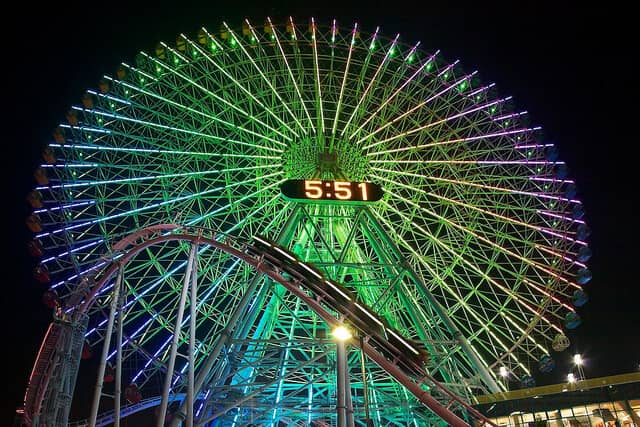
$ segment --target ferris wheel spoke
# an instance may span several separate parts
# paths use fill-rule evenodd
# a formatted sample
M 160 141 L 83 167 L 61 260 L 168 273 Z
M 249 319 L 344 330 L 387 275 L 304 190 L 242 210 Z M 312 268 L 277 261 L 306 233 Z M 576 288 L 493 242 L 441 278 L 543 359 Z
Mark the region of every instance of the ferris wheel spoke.
M 361 107 L 373 85 L 377 80 L 378 77 L 381 72 L 388 64 L 390 59 L 393 54 L 395 48 L 399 38 L 399 33 L 393 40 L 390 45 L 385 55 L 381 60 L 374 74 L 370 79 L 366 88 L 362 94 L 360 95 L 359 100 L 353 110 L 346 122 L 341 133 L 341 137 L 344 137 L 345 133 L 349 127 L 351 123 L 357 114 L 362 114 Z
M 215 68 L 238 88 L 244 95 L 248 97 L 283 128 L 298 138 L 299 136 L 295 130 L 279 116 L 276 113 L 273 109 L 266 105 L 254 95 L 253 91 L 246 87 L 228 72 L 226 67 L 213 60 L 211 56 L 205 54 L 203 57 L 206 58 L 208 63 L 212 64 Z M 218 45 L 223 53 L 227 55 L 221 55 L 221 60 L 227 58 L 233 62 L 232 51 L 238 47 L 253 61 L 242 45 L 241 38 L 237 37 L 234 32 L 229 32 L 232 42 L 232 48 L 224 48 L 218 42 Z M 274 128 L 270 127 L 269 128 L 289 140 L 292 140 L 278 131 Z M 191 44 L 196 49 L 203 53 L 205 52 L 196 46 L 192 41 Z M 212 40 L 214 38 L 207 33 Z M 226 27 L 226 22 L 222 24 Z M 283 104 L 286 110 L 286 104 Z
M 200 118 L 210 122 L 218 124 L 234 132 L 241 132 L 281 146 L 286 146 L 280 140 L 269 137 L 269 136 L 230 122 L 210 113 L 186 106 L 184 103 L 169 98 L 167 94 L 162 95 L 146 89 L 140 86 L 127 83 L 119 80 L 118 84 L 131 90 L 138 94 L 158 101 L 162 103 L 165 109 L 172 107 L 176 109 L 176 113 L 172 115 L 171 113 L 164 113 L 162 117 L 166 123 L 176 123 L 176 125 L 184 125 L 184 122 L 176 122 L 174 117 L 182 117 L 187 113 L 193 114 L 194 119 Z M 190 95 L 184 90 L 174 85 L 171 95 L 182 102 L 182 98 L 191 104 L 197 105 L 197 99 Z M 136 99 L 136 101 L 127 101 L 126 108 L 135 108 L 141 111 L 145 110 L 156 116 L 158 112 L 150 109 L 147 105 Z M 208 135 L 209 138 L 224 141 L 229 140 L 224 137 L 218 137 L 214 135 Z M 266 150 L 282 151 L 271 147 L 260 146 L 253 144 Z M 238 139 L 235 143 L 251 145 L 247 142 Z M 150 79 L 154 78 L 147 73 L 143 73 Z M 143 72 L 131 67 L 132 70 L 142 73 Z M 148 56 L 149 60 L 157 61 Z M 168 81 L 163 81 L 163 84 L 168 84 Z
M 426 61 L 421 64 L 394 92 L 387 97 L 377 109 L 370 114 L 368 118 L 361 123 L 359 127 L 352 132 L 349 136 L 350 140 L 354 138 L 359 132 L 391 102 L 399 96 L 409 83 L 410 84 L 418 75 L 422 74 L 423 70 L 434 60 L 435 54 Z M 411 48 L 404 61 L 408 62 L 420 44 L 419 42 Z M 355 142 L 359 145 L 364 139 L 366 139 L 374 134 L 370 134 Z M 368 147 L 365 147 L 366 150 Z
M 533 231 L 542 233 L 561 238 L 566 238 L 567 236 L 556 232 L 549 227 L 538 225 L 530 221 L 523 221 L 520 215 L 507 216 L 489 209 L 463 202 L 462 200 L 457 200 L 432 192 L 427 191 L 414 185 L 410 185 L 404 184 L 396 180 L 392 180 L 379 175 L 374 175 L 377 179 L 405 188 L 413 193 L 418 193 L 467 209 L 475 211 L 479 213 L 510 224 L 515 226 L 527 228 Z M 427 176 L 411 173 L 373 167 L 372 169 L 387 174 L 404 175 L 421 179 L 428 179 Z M 548 248 L 538 243 L 533 243 L 535 247 L 548 252 L 559 257 L 565 256 Z M 576 261 L 576 265 L 583 265 Z M 535 211 L 536 215 L 541 212 Z M 566 216 L 564 219 L 569 220 Z
M 251 122 L 254 122 L 274 133 L 289 141 L 292 139 L 275 128 L 269 125 L 243 109 L 231 101 L 223 98 L 197 82 L 188 75 L 178 72 L 178 70 L 163 62 L 146 55 L 156 66 L 160 67 L 190 86 L 190 88 L 199 90 L 204 95 L 214 99 L 230 109 L 230 111 L 234 111 Z M 233 84 L 239 87 L 245 92 L 246 88 L 242 87 L 232 76 L 224 75 L 231 80 Z M 271 110 L 265 107 L 265 111 L 274 117 L 278 117 Z M 210 60 L 211 64 L 218 69 L 220 69 L 220 65 Z M 164 84 L 170 83 L 168 80 L 163 80 Z M 128 84 L 122 81 L 116 82 L 126 85 Z
M 499 283 L 484 272 L 475 264 L 466 259 L 463 255 L 452 248 L 413 221 L 411 221 L 416 229 L 422 231 L 423 234 L 452 256 L 473 271 L 486 283 L 492 286 L 493 290 L 499 290 L 503 293 L 496 296 L 496 301 L 487 300 L 487 303 L 495 304 L 499 301 L 503 301 L 503 297 L 509 298 L 505 303 L 509 301 L 514 301 L 529 311 L 535 316 L 540 317 L 551 324 L 551 322 L 543 316 L 540 315 L 539 310 L 532 306 L 538 301 L 525 301 L 523 297 L 517 295 L 514 291 Z M 411 220 L 399 211 L 395 210 L 396 214 L 406 220 Z M 506 314 L 503 316 L 509 320 L 511 324 L 518 324 Z M 502 308 L 502 304 L 496 307 Z
M 383 121 L 384 124 L 362 137 L 356 142 L 359 144 L 368 139 L 370 139 L 377 134 L 392 125 L 395 125 L 405 119 L 409 119 L 411 115 L 422 110 L 433 102 L 441 99 L 451 91 L 458 87 L 472 78 L 477 73 L 475 72 L 463 76 L 451 85 L 445 85 L 445 87 L 439 91 L 434 93 L 433 92 L 440 88 L 440 84 L 433 88 L 426 84 L 424 90 L 428 90 L 425 94 L 426 98 L 425 100 L 412 107 L 408 110 L 392 119 Z M 436 52 L 424 65 L 429 72 L 430 67 L 436 59 L 436 55 L 440 52 Z M 383 142 L 378 141 L 362 148 L 368 150 L 382 143 Z M 446 113 L 443 117 L 447 117 Z
M 504 131 L 487 134 L 478 135 L 448 140 L 430 142 L 426 144 L 418 144 L 414 146 L 406 147 L 401 147 L 393 149 L 383 150 L 367 153 L 365 155 L 370 157 L 385 154 L 398 153 L 411 150 L 421 149 L 443 145 L 466 143 L 479 140 L 487 140 L 493 138 L 497 138 L 516 134 L 529 133 L 539 128 L 523 128 L 509 131 Z M 404 137 L 410 132 L 407 131 L 380 141 L 384 143 Z M 375 158 L 370 161 L 375 162 Z
M 335 137 L 336 131 L 338 124 L 338 118 L 340 114 L 348 76 L 353 52 L 354 51 L 353 46 L 356 40 L 356 35 L 358 32 L 358 25 L 356 22 L 351 33 L 351 37 L 348 48 L 347 47 L 348 52 L 339 93 L 336 108 L 331 134 L 331 149 L 333 146 L 333 142 Z M 336 32 L 335 28 L 336 24 L 334 19 L 332 31 Z
M 415 207 L 427 213 L 441 222 L 448 224 L 461 231 L 472 235 L 475 239 L 495 248 L 499 251 L 535 268 L 549 276 L 562 280 L 562 277 L 546 267 L 546 266 L 514 252 L 505 247 L 500 245 L 486 237 L 482 236 L 468 228 L 460 225 L 440 215 L 433 211 L 422 208 L 423 204 L 418 203 L 397 195 L 398 200 L 402 200 L 406 203 Z M 516 234 L 496 233 L 496 237 L 500 236 L 505 239 L 510 239 L 518 243 L 533 247 L 540 248 L 540 245 L 525 239 L 515 240 Z M 380 176 L 374 175 L 379 179 L 399 186 L 408 188 L 412 193 L 421 192 L 428 194 L 422 190 L 387 179 Z M 451 200 L 434 194 L 429 194 L 432 196 L 442 200 L 452 201 Z M 485 211 L 473 206 L 467 206 L 476 211 L 487 213 Z M 527 224 L 520 221 L 511 220 L 521 226 Z M 539 227 L 530 226 L 535 231 L 541 231 Z M 511 222 L 508 218 L 506 222 Z M 475 222 L 474 218 L 471 222 Z M 494 230 L 486 230 L 492 232 Z
M 447 115 L 445 118 L 430 122 L 424 125 L 416 127 L 403 133 L 403 136 L 407 136 L 419 132 L 421 132 L 429 128 L 439 126 L 452 121 L 462 118 L 471 114 L 476 113 L 492 106 L 506 101 L 511 98 L 506 98 L 498 100 L 483 105 L 476 106 L 467 110 L 464 110 L 456 114 Z M 368 150 L 376 146 L 394 140 L 392 139 L 383 139 L 367 146 L 363 148 Z M 479 122 L 470 122 L 470 124 L 476 126 Z M 367 139 L 370 137 L 368 136 L 363 139 Z
M 483 317 L 479 314 L 467 304 L 464 298 L 455 291 L 453 287 L 448 285 L 446 281 L 440 277 L 439 273 L 426 263 L 423 256 L 414 251 L 409 245 L 409 251 L 412 252 L 431 275 L 431 277 L 438 278 L 439 282 L 458 303 L 461 309 L 463 309 L 465 314 L 471 315 L 477 322 L 477 330 L 467 330 L 467 328 L 462 322 L 460 326 L 467 331 L 467 338 L 476 336 L 478 330 L 482 330 L 498 342 L 502 352 L 506 352 L 508 348 L 494 333 L 490 326 Z M 478 340 L 472 340 L 477 344 L 482 347 L 495 357 L 499 357 L 500 352 L 497 352 L 483 342 Z M 392 225 L 379 215 L 378 219 L 390 226 Z M 492 305 L 496 302 L 487 298 L 487 302 Z M 408 244 L 405 240 L 403 243 Z M 478 355 L 482 358 L 482 354 Z
M 315 19 L 311 17 L 311 30 L 312 34 L 311 38 L 315 76 L 315 92 L 316 98 L 315 102 L 318 113 L 317 119 L 319 123 L 320 136 L 325 134 L 325 125 L 324 110 L 322 96 L 322 89 L 318 57 L 316 38 L 316 26 Z
M 268 85 L 274 95 L 278 98 L 280 105 L 284 108 L 303 134 L 308 132 L 300 122 L 297 117 L 289 107 L 287 102 L 283 99 L 279 93 L 254 59 L 249 53 L 244 45 L 241 41 L 241 38 L 236 36 L 235 32 L 225 23 L 223 24 L 232 36 L 236 38 L 239 47 L 252 64 L 254 68 L 262 78 L 264 82 Z M 258 37 L 255 32 L 254 28 L 246 18 L 245 21 L 248 26 L 251 33 L 256 41 Z M 299 134 L 294 136 L 299 137 Z
M 306 106 L 305 101 L 303 97 L 299 87 L 296 81 L 297 80 L 293 73 L 293 72 L 281 43 L 280 39 L 278 36 L 278 32 L 272 23 L 270 18 L 266 18 L 271 30 L 271 33 L 281 55 L 281 58 L 285 65 L 291 83 L 294 87 L 302 108 L 306 116 L 310 126 L 314 133 L 318 132 L 317 131 L 310 114 Z M 295 27 L 292 20 L 291 20 L 292 31 L 296 32 L 295 31 Z

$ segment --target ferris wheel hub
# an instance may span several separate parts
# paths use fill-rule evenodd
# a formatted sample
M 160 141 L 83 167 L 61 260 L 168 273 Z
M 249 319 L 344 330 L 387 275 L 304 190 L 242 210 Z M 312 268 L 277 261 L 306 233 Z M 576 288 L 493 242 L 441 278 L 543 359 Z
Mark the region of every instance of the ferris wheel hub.
M 327 147 L 322 141 L 314 138 L 304 138 L 288 146 L 282 154 L 283 166 L 286 177 L 293 179 L 309 179 L 313 178 L 330 179 L 343 179 L 355 181 L 362 181 L 369 174 L 370 168 L 369 162 L 359 147 L 351 141 L 343 140 L 334 141 L 331 147 Z

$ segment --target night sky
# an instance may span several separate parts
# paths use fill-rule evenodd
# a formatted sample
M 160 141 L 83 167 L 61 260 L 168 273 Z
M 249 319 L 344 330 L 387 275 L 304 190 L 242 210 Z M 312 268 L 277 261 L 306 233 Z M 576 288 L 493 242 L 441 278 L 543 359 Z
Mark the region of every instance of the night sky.
M 378 26 L 387 37 L 399 33 L 407 42 L 419 42 L 426 51 L 440 49 L 447 60 L 459 59 L 465 69 L 476 69 L 484 82 L 495 82 L 500 95 L 511 95 L 518 110 L 528 110 L 532 124 L 541 126 L 550 140 L 554 141 L 578 186 L 578 198 L 584 202 L 586 220 L 592 231 L 589 241 L 594 257 L 588 262 L 594 278 L 585 288 L 591 300 L 578 310 L 584 324 L 568 335 L 586 359 L 585 373 L 588 378 L 637 371 L 640 363 L 640 336 L 637 310 L 639 296 L 637 274 L 638 213 L 632 203 L 637 195 L 637 117 L 637 84 L 630 58 L 638 49 L 627 40 L 636 29 L 624 7 L 613 2 L 599 3 L 607 8 L 559 7 L 560 2 L 533 2 L 527 7 L 493 3 L 491 7 L 460 3 L 455 7 L 402 1 L 345 3 L 293 2 L 293 8 L 276 1 L 273 8 L 240 1 L 200 2 L 180 1 L 130 4 L 114 1 L 88 8 L 87 3 L 59 2 L 59 6 L 35 6 L 18 1 L 16 13 L 4 12 L 2 78 L 4 105 L 3 133 L 5 186 L 9 194 L 4 211 L 10 214 L 4 219 L 3 304 L 6 355 L 4 397 L 0 425 L 10 425 L 15 407 L 20 406 L 29 374 L 51 314 L 40 300 L 44 288 L 30 275 L 33 262 L 25 247 L 30 235 L 23 221 L 29 211 L 25 197 L 35 184 L 32 175 L 45 142 L 70 106 L 78 103 L 85 89 L 95 89 L 102 74 L 113 74 L 120 61 L 131 62 L 138 51 L 152 52 L 157 41 L 172 43 L 180 32 L 192 36 L 202 25 L 215 31 L 223 20 L 236 27 L 244 17 L 260 24 L 267 15 L 276 20 L 290 15 L 304 22 L 312 16 L 320 21 L 334 19 L 350 28 L 357 21 L 368 33 Z M 562 382 L 567 371 L 560 367 L 547 379 L 551 382 Z

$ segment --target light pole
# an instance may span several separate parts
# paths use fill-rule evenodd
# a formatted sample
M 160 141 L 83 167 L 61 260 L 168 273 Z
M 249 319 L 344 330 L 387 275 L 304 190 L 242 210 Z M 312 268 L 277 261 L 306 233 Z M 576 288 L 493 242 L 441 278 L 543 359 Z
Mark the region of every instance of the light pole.
M 585 378 L 583 367 L 584 363 L 584 360 L 580 354 L 574 354 L 573 358 L 573 362 L 576 367 L 577 372 L 578 376 L 577 380 L 584 380 Z
M 337 341 L 337 404 L 336 411 L 337 409 L 338 427 L 354 427 L 353 414 L 350 391 L 349 379 L 347 370 L 346 341 L 352 338 L 351 332 L 345 326 L 337 326 L 332 333 Z
M 509 374 L 507 369 L 505 366 L 501 366 L 499 369 L 499 375 L 503 378 L 505 390 L 508 391 L 509 387 L 508 386 L 508 376 Z

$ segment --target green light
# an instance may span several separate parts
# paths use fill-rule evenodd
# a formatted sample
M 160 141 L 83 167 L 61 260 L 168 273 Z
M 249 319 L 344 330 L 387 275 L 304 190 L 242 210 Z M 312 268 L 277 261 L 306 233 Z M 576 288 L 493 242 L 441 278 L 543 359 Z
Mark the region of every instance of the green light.
M 508 119 L 506 122 L 505 120 L 505 126 L 509 126 L 510 122 Z
M 161 71 L 161 69 L 158 65 L 156 68 L 156 72 L 159 74 Z
M 174 59 L 174 64 L 178 64 L 179 63 L 179 59 L 180 58 L 176 57 Z
M 496 106 L 492 106 L 490 109 L 490 113 L 493 114 L 495 113 L 497 109 Z
M 144 83 L 145 81 L 144 77 L 142 77 L 138 80 L 140 80 L 140 83 Z
M 230 40 L 230 42 L 232 46 L 236 46 L 237 42 L 235 38 L 236 37 L 231 37 Z
M 216 51 L 217 49 L 217 45 L 213 42 L 212 41 L 210 48 L 212 51 Z
M 426 66 L 426 70 L 429 71 L 433 68 L 433 63 L 430 61 Z
M 460 83 L 459 88 L 460 91 L 464 91 L 467 87 L 467 83 L 468 82 L 464 81 Z
M 370 43 L 369 49 L 373 51 L 375 48 L 375 40 L 371 40 L 373 41 Z M 353 44 L 355 40 L 353 38 L 352 40 L 352 44 Z
M 413 63 L 415 58 L 414 54 L 412 54 L 408 57 L 407 61 L 410 63 Z
M 395 55 L 395 49 L 396 48 L 392 47 L 389 52 L 389 56 L 391 56 L 391 57 Z
M 274 41 L 275 41 L 275 35 L 272 33 L 270 36 L 271 40 Z
M 450 73 L 446 72 L 445 73 L 443 76 L 443 78 L 445 81 L 448 80 L 449 76 L 449 74 Z
M 481 95 L 479 94 L 477 95 L 476 96 L 476 100 L 480 100 L 481 99 Z

